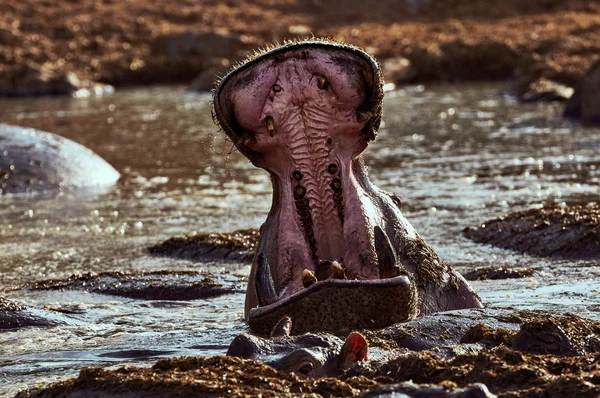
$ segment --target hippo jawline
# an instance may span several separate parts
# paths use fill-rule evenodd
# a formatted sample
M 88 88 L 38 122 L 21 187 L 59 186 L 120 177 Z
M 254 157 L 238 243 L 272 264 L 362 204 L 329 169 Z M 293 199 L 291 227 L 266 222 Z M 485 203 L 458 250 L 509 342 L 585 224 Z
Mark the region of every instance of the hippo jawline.
M 401 213 L 399 199 L 380 190 L 369 181 L 361 155 L 368 143 L 375 138 L 382 114 L 383 80 L 377 62 L 363 51 L 354 47 L 325 41 L 295 42 L 267 51 L 249 60 L 225 76 L 214 91 L 214 118 L 243 155 L 255 165 L 270 172 L 273 189 L 273 204 L 266 221 L 261 228 L 261 237 L 250 275 L 246 299 L 246 319 L 254 332 L 266 334 L 285 315 L 292 317 L 294 334 L 317 330 L 338 331 L 348 328 L 375 328 L 410 319 L 416 315 L 419 300 L 414 276 L 417 266 L 406 255 L 406 243 L 418 239 L 418 235 Z
M 293 334 L 299 334 L 317 330 L 333 332 L 348 332 L 355 329 L 379 329 L 394 323 L 404 322 L 416 316 L 418 299 L 417 290 L 412 280 L 406 274 L 388 279 L 372 280 L 347 280 L 331 279 L 319 281 L 308 287 L 271 304 L 250 309 L 247 319 L 251 330 L 258 334 L 267 335 L 271 333 L 274 325 L 285 315 L 293 319 Z

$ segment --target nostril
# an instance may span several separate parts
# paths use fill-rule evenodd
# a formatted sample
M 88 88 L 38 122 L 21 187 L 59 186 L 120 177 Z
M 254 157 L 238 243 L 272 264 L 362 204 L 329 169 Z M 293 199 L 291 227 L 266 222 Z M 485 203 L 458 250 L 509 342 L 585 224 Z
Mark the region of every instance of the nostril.
M 323 90 L 328 88 L 330 84 L 328 80 L 324 77 L 319 77 L 317 80 L 317 84 L 319 88 Z

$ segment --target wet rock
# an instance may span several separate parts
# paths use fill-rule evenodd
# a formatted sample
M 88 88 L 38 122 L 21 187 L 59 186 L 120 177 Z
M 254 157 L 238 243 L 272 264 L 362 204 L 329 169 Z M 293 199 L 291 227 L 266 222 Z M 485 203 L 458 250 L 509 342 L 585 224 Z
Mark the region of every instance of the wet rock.
M 236 286 L 226 286 L 216 282 L 210 274 L 191 271 L 157 271 L 137 273 L 109 272 L 94 274 L 73 275 L 66 279 L 60 279 L 41 281 L 24 287 L 35 290 L 83 290 L 95 293 L 145 300 L 187 300 L 204 299 L 237 292 Z
M 465 279 L 469 281 L 482 280 L 493 280 L 512 279 L 523 278 L 531 276 L 537 272 L 537 269 L 527 268 L 509 269 L 505 267 L 487 267 L 483 268 L 476 268 L 475 270 L 462 274 Z
M 397 85 L 409 82 L 417 75 L 409 60 L 403 57 L 386 58 L 381 64 L 382 70 L 386 84 L 391 83 Z
M 369 391 L 358 396 L 360 398 L 385 398 L 389 397 L 400 398 L 494 398 L 497 396 L 490 393 L 486 386 L 480 383 L 476 383 L 463 389 L 464 388 L 449 389 L 441 386 L 419 385 L 409 381 L 405 382 L 376 388 Z
M 234 34 L 214 32 L 198 33 L 186 32 L 173 36 L 164 38 L 158 41 L 158 48 L 163 47 L 164 54 L 168 57 L 201 57 L 206 59 L 217 58 L 236 59 L 243 55 L 239 53 L 248 47 L 242 40 L 240 36 Z
M 576 87 L 575 92 L 566 105 L 563 115 L 568 118 L 573 118 L 581 120 L 584 124 L 595 125 L 600 125 L 600 59 L 583 75 Z
M 82 78 L 73 72 L 55 71 L 43 65 L 33 65 L 19 65 L 12 68 L 8 73 L 4 73 L 0 79 L 0 96 L 11 97 L 28 97 L 52 95 L 69 95 L 78 98 L 113 94 L 114 90 L 112 86 L 95 82 Z
M 113 185 L 119 179 L 120 175 L 114 168 L 92 151 L 75 142 L 59 136 L 37 130 L 0 124 L 0 182 L 0 194 L 27 193 L 50 191 L 87 187 L 105 187 Z
M 77 322 L 54 312 L 31 308 L 21 305 L 6 299 L 0 296 L 0 330 L 14 329 L 28 327 L 52 327 L 60 325 L 73 324 Z
M 160 256 L 180 258 L 192 260 L 211 260 L 247 262 L 251 262 L 254 256 L 260 235 L 258 229 L 249 229 L 245 230 L 240 230 L 229 233 L 212 233 L 178 237 L 174 237 L 150 247 L 147 249 L 150 254 Z
M 513 89 L 518 101 L 523 103 L 538 102 L 551 102 L 566 101 L 571 98 L 574 92 L 573 88 L 564 85 L 559 83 L 542 77 L 532 81 L 527 77 L 517 80 Z
M 574 259 L 595 259 L 600 258 L 600 208 L 597 204 L 581 205 L 574 204 L 569 206 L 552 203 L 547 203 L 542 207 L 508 214 L 475 227 L 471 227 L 463 230 L 463 235 L 468 238 L 480 243 L 485 243 L 504 248 L 539 256 L 543 256 Z

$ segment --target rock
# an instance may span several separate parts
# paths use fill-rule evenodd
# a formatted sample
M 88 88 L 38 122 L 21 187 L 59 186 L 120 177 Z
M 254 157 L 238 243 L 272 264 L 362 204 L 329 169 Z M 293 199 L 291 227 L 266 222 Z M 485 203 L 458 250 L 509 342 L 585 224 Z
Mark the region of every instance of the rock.
M 161 52 L 165 55 L 172 58 L 193 56 L 196 57 L 202 57 L 207 59 L 218 58 L 225 58 L 229 59 L 238 58 L 240 51 L 246 48 L 246 44 L 241 40 L 240 36 L 226 33 L 209 32 L 205 33 L 195 33 L 187 32 L 164 39 L 164 46 Z
M 389 58 L 380 63 L 386 84 L 392 83 L 397 85 L 409 82 L 417 75 L 409 60 L 403 57 L 395 57 L 393 58 Z
M 542 77 L 532 81 L 526 78 L 518 80 L 515 84 L 514 91 L 517 98 L 521 103 L 542 102 L 548 102 L 565 101 L 571 98 L 574 92 L 573 88 L 569 87 L 548 79 Z
M 566 105 L 563 115 L 567 118 L 579 119 L 582 123 L 590 125 L 600 125 L 600 59 L 584 74 L 577 86 L 573 95 Z
M 87 187 L 104 187 L 113 185 L 119 179 L 120 175 L 111 165 L 90 150 L 75 142 L 60 136 L 37 130 L 8 125 L 0 124 L 0 189 L 0 194 L 30 193 Z
M 57 72 L 43 65 L 20 65 L 13 68 L 6 73 L 0 81 L 0 96 L 11 97 L 28 97 L 52 95 L 70 95 L 77 98 L 106 95 L 114 93 L 114 88 L 109 85 L 94 82 L 81 78 L 76 74 L 72 72 Z
M 508 214 L 480 225 L 463 230 L 463 235 L 468 238 L 480 243 L 486 243 L 503 248 L 534 255 L 541 256 L 575 259 L 600 259 L 600 206 L 596 204 L 584 205 L 561 205 L 554 203 L 547 203 L 542 207 Z

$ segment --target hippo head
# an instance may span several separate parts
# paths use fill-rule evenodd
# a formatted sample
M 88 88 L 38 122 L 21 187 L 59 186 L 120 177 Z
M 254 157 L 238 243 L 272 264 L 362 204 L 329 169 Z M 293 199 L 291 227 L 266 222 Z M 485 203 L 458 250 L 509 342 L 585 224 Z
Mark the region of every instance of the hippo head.
M 368 178 L 361 154 L 369 142 L 375 138 L 382 114 L 383 80 L 375 59 L 356 47 L 320 40 L 291 43 L 260 53 L 236 68 L 222 79 L 214 92 L 214 113 L 216 121 L 240 151 L 255 165 L 269 171 L 273 187 L 272 209 L 261 229 L 261 238 L 250 276 L 246 300 L 246 318 L 254 332 L 267 334 L 282 316 L 289 315 L 294 319 L 294 334 L 312 330 L 347 331 L 356 328 L 376 328 L 413 318 L 422 306 L 426 313 L 430 308 L 440 309 L 436 298 L 419 297 L 420 277 L 433 276 L 433 292 L 450 282 L 447 266 L 431 257 L 425 273 L 419 271 L 423 255 L 411 256 L 411 250 L 422 242 L 400 211 L 400 199 L 375 187 Z
M 270 338 L 264 338 L 245 333 L 238 335 L 230 345 L 226 355 L 256 360 L 267 364 L 278 370 L 292 372 L 304 377 L 335 377 L 358 363 L 368 360 L 368 343 L 362 334 L 355 332 L 350 333 L 344 341 L 333 335 L 308 333 L 292 338 L 289 333 L 292 327 L 292 319 L 286 316 L 280 320 L 274 329 Z

